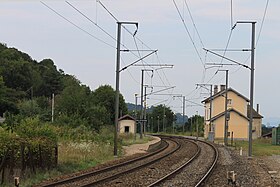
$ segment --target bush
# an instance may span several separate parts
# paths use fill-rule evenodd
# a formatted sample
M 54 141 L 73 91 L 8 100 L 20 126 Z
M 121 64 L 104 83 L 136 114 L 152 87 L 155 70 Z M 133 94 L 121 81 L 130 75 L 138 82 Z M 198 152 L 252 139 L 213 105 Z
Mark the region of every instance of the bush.
M 40 122 L 38 118 L 32 119 L 31 117 L 26 119 L 22 120 L 18 126 L 16 126 L 14 133 L 7 131 L 0 127 L 0 174 L 2 171 L 2 181 L 4 181 L 4 174 L 5 168 L 10 170 L 6 173 L 9 173 L 11 177 L 15 170 L 20 169 L 22 174 L 23 174 L 27 167 L 30 171 L 35 172 L 37 168 L 47 168 L 49 169 L 56 166 L 58 157 L 57 152 L 57 141 L 56 128 L 50 125 L 46 124 Z

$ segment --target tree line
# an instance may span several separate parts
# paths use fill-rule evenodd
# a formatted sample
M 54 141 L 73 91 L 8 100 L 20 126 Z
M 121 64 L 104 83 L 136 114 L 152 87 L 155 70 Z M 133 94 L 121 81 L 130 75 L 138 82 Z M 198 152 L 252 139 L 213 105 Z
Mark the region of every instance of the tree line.
M 54 118 L 56 124 L 75 127 L 82 125 L 98 131 L 104 125 L 112 125 L 114 121 L 114 101 L 115 91 L 110 85 L 103 85 L 93 91 L 87 86 L 82 84 L 75 76 L 67 74 L 62 70 L 57 68 L 52 59 L 44 59 L 39 62 L 33 59 L 27 54 L 15 48 L 9 48 L 4 44 L 0 44 L 0 117 L 16 116 L 21 118 L 30 117 L 37 117 L 42 121 L 51 121 L 51 104 L 52 94 L 55 94 L 55 113 Z M 124 98 L 120 94 L 120 110 L 124 114 L 128 113 Z

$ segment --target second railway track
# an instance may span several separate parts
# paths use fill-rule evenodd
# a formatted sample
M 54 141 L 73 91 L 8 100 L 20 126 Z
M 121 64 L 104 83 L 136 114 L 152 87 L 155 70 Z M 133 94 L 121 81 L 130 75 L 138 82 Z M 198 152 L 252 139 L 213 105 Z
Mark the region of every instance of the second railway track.
M 89 172 L 79 175 L 43 185 L 38 185 L 43 187 L 52 186 L 59 186 L 63 187 L 70 186 L 150 186 L 198 186 L 202 183 L 209 173 L 207 171 L 212 169 L 215 164 L 213 160 L 217 159 L 217 153 L 211 144 L 180 137 L 161 136 L 162 140 L 162 148 L 154 152 L 141 157 L 123 162 L 116 165 L 100 169 L 96 171 Z

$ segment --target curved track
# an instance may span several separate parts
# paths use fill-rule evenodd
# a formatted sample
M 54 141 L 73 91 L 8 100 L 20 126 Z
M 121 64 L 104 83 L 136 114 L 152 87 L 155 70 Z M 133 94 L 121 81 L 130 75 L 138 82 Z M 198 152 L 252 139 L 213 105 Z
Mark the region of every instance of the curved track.
M 151 164 L 151 163 L 161 159 L 171 154 L 180 148 L 180 146 L 176 141 L 168 139 L 169 138 L 165 138 L 163 139 L 162 140 L 162 148 L 156 151 L 137 158 L 123 162 L 119 164 L 111 166 L 95 171 L 85 173 L 72 177 L 57 181 L 46 184 L 41 185 L 39 185 L 43 187 L 62 186 L 90 186 L 94 185 L 110 180 L 126 173 L 138 169 L 136 168 L 141 168 L 146 162 L 146 165 Z
M 204 141 L 196 141 L 199 146 L 201 151 L 200 150 L 199 154 L 194 155 L 194 157 L 172 172 L 161 178 L 155 182 L 149 185 L 150 187 L 153 186 L 193 186 L 197 187 L 202 185 L 206 180 L 210 174 L 213 170 L 217 162 L 218 158 L 218 151 L 216 147 L 212 144 Z
M 198 145 L 194 141 L 185 139 L 185 138 L 176 137 L 160 136 L 164 139 L 166 138 L 170 138 L 176 141 L 181 145 L 179 149 L 174 153 L 167 156 L 158 161 L 148 165 L 126 175 L 120 176 L 113 180 L 101 184 L 96 186 L 121 186 L 119 187 L 126 186 L 148 186 L 159 179 L 167 175 L 175 170 L 179 167 L 184 163 L 187 162 L 200 152 Z
M 218 151 L 212 144 L 202 141 L 196 141 L 193 139 L 183 137 L 159 136 L 162 140 L 162 148 L 156 151 L 134 159 L 123 162 L 118 164 L 94 171 L 81 174 L 73 177 L 39 186 L 45 187 L 54 186 L 81 186 L 85 187 L 90 186 L 200 186 L 207 178 L 213 169 L 218 159 Z

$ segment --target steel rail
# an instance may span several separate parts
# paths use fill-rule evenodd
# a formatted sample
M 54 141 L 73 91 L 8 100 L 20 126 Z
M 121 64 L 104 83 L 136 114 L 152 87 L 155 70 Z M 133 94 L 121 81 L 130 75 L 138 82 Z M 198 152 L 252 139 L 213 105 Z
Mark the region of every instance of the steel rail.
M 107 177 L 105 177 L 96 181 L 94 181 L 84 185 L 78 185 L 81 187 L 89 187 L 101 184 L 115 179 L 125 174 L 127 174 L 134 171 L 138 170 L 152 164 L 165 158 L 179 150 L 181 148 L 181 144 L 175 140 L 171 139 L 169 138 L 171 137 L 164 137 L 167 139 L 176 143 L 176 148 L 164 155 L 160 157 L 150 161 L 138 166 L 132 168 L 118 173 Z
M 51 187 L 59 185 L 61 185 L 74 182 L 80 180 L 82 180 L 88 177 L 102 173 L 116 168 L 130 164 L 134 162 L 142 160 L 152 156 L 161 152 L 165 150 L 169 146 L 166 140 L 161 139 L 161 144 L 163 144 L 165 145 L 161 148 L 153 152 L 140 157 L 135 158 L 118 164 L 111 166 L 106 167 L 98 170 L 89 172 L 75 176 L 71 177 L 61 180 L 53 182 L 46 184 L 38 184 L 42 187 Z
M 207 172 L 195 186 L 196 187 L 198 187 L 202 185 L 202 183 L 204 183 L 210 175 L 217 163 L 219 155 L 217 148 L 212 144 L 208 142 L 199 140 L 201 142 L 205 143 L 209 145 L 214 149 L 215 153 L 215 158 L 211 166 L 208 170 Z
M 161 178 L 148 186 L 149 187 L 157 186 L 158 185 L 166 180 L 171 177 L 182 171 L 182 169 L 183 169 L 197 157 L 200 153 L 201 149 L 198 145 L 199 144 L 195 143 L 196 144 L 197 148 L 197 150 L 195 154 L 186 162 L 179 167 L 175 170 Z M 192 142 L 194 143 L 195 142 L 191 141 Z
M 200 153 L 201 149 L 200 147 L 199 149 L 192 158 L 178 168 L 160 179 L 153 183 L 148 186 L 148 187 L 157 186 L 161 183 L 174 176 L 180 172 L 193 161 L 195 160 Z M 202 185 L 202 183 L 204 183 L 211 173 L 216 165 L 218 158 L 219 155 L 218 152 L 217 148 L 212 144 L 208 142 L 200 140 L 196 140 L 198 141 L 206 144 L 213 148 L 214 152 L 214 156 L 215 158 L 210 167 L 207 171 L 206 173 L 199 181 L 195 186 L 196 187 L 198 187 Z M 181 138 L 190 140 L 195 141 L 195 139 L 194 139 L 180 136 L 176 138 Z M 162 137 L 164 137 L 163 135 Z M 198 147 L 198 144 L 197 145 Z

